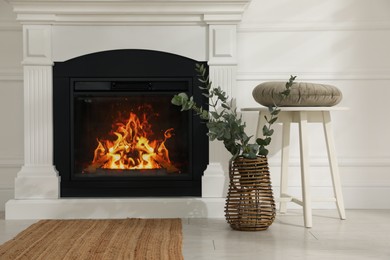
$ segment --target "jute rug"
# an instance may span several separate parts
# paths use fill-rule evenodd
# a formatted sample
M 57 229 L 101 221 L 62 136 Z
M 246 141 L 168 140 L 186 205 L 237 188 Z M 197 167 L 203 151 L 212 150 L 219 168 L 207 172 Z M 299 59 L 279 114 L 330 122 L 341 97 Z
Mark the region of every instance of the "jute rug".
M 91 260 L 105 259 L 110 260 L 121 259 L 170 260 L 182 260 L 182 227 L 180 219 L 126 219 L 112 220 L 42 220 L 34 224 L 19 234 L 13 239 L 0 246 L 0 259 L 29 259 L 27 260 L 36 259 L 48 260 L 63 259 Z

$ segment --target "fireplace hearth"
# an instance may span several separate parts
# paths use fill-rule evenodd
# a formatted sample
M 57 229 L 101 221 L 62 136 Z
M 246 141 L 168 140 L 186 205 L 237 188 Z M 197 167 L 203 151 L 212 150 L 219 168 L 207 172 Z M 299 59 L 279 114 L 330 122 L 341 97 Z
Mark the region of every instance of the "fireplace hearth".
M 198 87 L 199 83 L 195 70 L 195 64 L 200 62 L 181 56 L 157 51 L 143 50 L 113 50 L 85 55 L 63 62 L 56 62 L 53 68 L 54 144 L 54 163 L 61 177 L 61 197 L 94 197 L 201 196 L 201 177 L 208 164 L 208 150 L 207 127 L 189 112 L 182 112 L 170 103 L 172 96 L 181 91 L 194 96 L 207 110 L 207 99 L 201 95 Z

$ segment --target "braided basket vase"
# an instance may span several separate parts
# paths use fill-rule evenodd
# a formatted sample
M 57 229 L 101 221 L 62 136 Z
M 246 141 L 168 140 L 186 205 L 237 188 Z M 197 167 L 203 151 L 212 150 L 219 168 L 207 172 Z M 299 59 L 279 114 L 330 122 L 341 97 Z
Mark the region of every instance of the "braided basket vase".
M 275 216 L 275 203 L 270 178 L 267 157 L 258 157 L 254 159 L 247 159 L 242 157 L 238 157 L 230 163 L 229 171 L 230 179 L 229 188 L 225 208 L 225 216 L 232 229 L 244 231 L 256 231 L 265 230 L 273 223 Z

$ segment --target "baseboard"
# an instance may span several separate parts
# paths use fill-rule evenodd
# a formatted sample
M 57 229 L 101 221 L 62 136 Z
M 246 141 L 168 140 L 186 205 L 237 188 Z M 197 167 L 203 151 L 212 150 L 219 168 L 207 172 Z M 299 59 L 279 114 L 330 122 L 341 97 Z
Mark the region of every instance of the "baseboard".
M 342 189 L 345 207 L 347 209 L 390 209 L 390 202 L 388 199 L 390 196 L 390 187 L 386 186 L 380 187 L 377 186 L 373 187 L 344 187 Z M 333 195 L 333 188 L 328 186 L 329 187 L 312 187 L 311 190 L 313 200 L 312 205 L 312 209 L 332 209 L 336 210 L 336 204 L 333 202 L 316 202 L 316 200 L 322 200 L 323 198 L 332 197 Z M 289 187 L 289 194 L 293 195 L 297 197 L 301 197 L 301 187 Z M 300 209 L 303 207 L 291 202 L 287 204 L 288 209 Z M 279 186 L 273 186 L 275 200 L 278 201 L 279 193 Z
M 130 218 L 206 218 L 224 218 L 224 211 L 225 199 L 221 198 L 129 198 L 119 199 L 115 198 L 93 199 L 83 199 L 71 198 L 73 199 L 31 200 L 9 200 L 5 205 L 5 219 L 71 219 L 78 218 L 85 219 Z
M 175 217 L 186 218 L 224 218 L 224 214 L 225 198 L 139 198 L 111 199 L 107 198 L 101 199 L 74 199 L 34 200 L 9 200 L 5 205 L 6 219 L 62 219 L 85 218 L 99 219 L 104 218 L 124 218 L 128 217 L 149 218 L 171 218 Z M 346 209 L 390 209 L 390 203 L 388 199 L 390 196 L 390 187 L 343 187 L 344 200 Z M 312 194 L 313 198 L 324 198 L 332 195 L 332 187 L 312 187 Z M 335 203 L 329 202 L 314 202 L 312 204 L 312 209 L 327 209 L 336 210 Z M 299 197 L 300 191 L 300 187 L 291 187 L 289 191 L 292 195 Z M 279 188 L 274 186 L 274 196 L 278 207 Z M 301 209 L 301 207 L 293 203 L 288 203 L 288 209 Z

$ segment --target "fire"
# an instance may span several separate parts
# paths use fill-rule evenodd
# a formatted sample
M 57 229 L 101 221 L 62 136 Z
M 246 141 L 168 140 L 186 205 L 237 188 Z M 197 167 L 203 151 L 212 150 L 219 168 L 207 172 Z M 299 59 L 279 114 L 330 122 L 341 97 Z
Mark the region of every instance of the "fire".
M 97 138 L 98 145 L 94 151 L 94 157 L 92 163 L 86 170 L 88 172 L 95 172 L 97 168 L 110 169 L 121 169 L 125 170 L 142 169 L 159 169 L 163 168 L 170 172 L 178 172 L 178 170 L 171 162 L 169 156 L 169 152 L 164 143 L 172 137 L 174 128 L 170 128 L 165 131 L 163 140 L 151 140 L 152 132 L 152 125 L 148 122 L 146 114 L 143 114 L 141 119 L 134 113 L 130 112 L 129 118 L 113 125 L 112 135 L 115 135 L 116 140 L 101 139 Z

